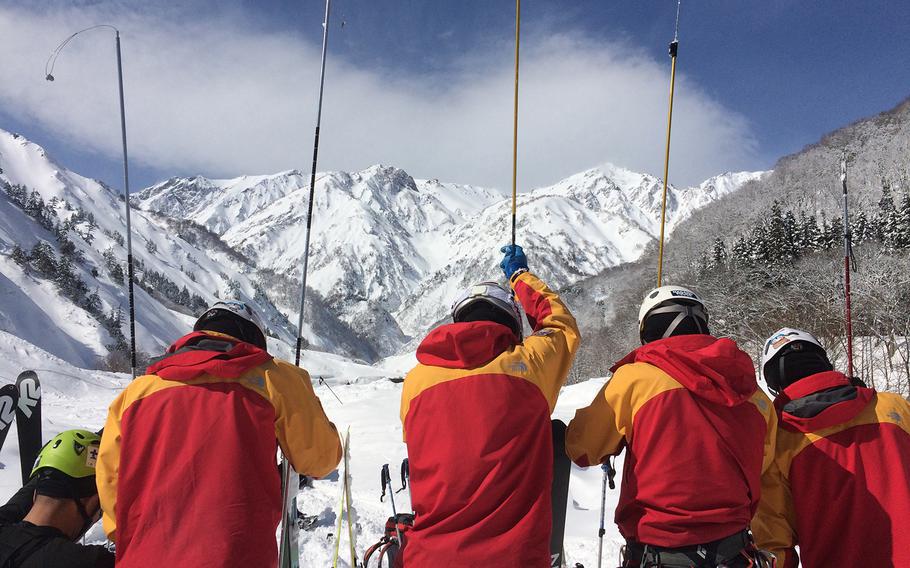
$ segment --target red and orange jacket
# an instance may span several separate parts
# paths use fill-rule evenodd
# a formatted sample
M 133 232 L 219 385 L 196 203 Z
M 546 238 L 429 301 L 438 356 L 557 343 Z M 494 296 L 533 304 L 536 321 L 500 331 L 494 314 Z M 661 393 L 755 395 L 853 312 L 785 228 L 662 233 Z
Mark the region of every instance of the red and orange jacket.
M 781 568 L 795 568 L 800 562 L 794 547 L 799 546 L 802 565 L 808 568 L 841 566 L 910 567 L 910 404 L 899 395 L 854 387 L 843 373 L 832 371 L 809 376 L 790 385 L 775 399 L 775 406 L 780 414 L 775 463 L 763 477 L 762 501 L 752 527 L 757 545 L 776 554 Z
M 279 446 L 299 473 L 322 477 L 333 470 L 341 458 L 340 440 L 334 425 L 328 420 L 304 370 L 270 356 L 266 351 L 222 334 L 197 331 L 181 338 L 143 375 L 132 381 L 110 406 L 97 462 L 97 480 L 105 530 L 117 546 L 118 567 L 236 566 L 269 568 L 277 565 L 276 529 L 281 515 L 280 481 L 275 458 Z
M 614 374 L 589 406 L 578 410 L 567 431 L 566 446 L 569 457 L 582 468 L 601 463 L 626 448 L 621 492 L 614 519 L 625 539 L 656 546 L 673 548 L 705 543 L 724 538 L 747 528 L 759 502 L 761 474 L 773 457 L 775 417 L 770 400 L 757 386 L 752 360 L 730 340 L 703 335 L 685 335 L 659 340 L 638 348 L 613 367 Z
M 469 322 L 444 325 L 431 331 L 416 351 L 419 364 L 405 378 L 400 412 L 410 461 L 413 506 L 417 516 L 402 557 L 406 567 L 549 566 L 549 544 L 551 521 L 552 438 L 549 418 L 580 342 L 576 321 L 556 294 L 536 277 L 526 272 L 515 277 L 511 284 L 535 332 L 520 343 L 508 327 L 494 322 Z

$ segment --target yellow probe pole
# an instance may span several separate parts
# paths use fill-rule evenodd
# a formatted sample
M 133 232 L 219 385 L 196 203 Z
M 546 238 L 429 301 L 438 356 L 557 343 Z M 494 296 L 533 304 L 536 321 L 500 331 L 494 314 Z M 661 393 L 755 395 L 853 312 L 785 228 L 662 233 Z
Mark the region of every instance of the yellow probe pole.
M 519 53 L 520 31 L 520 0 L 516 0 L 516 17 L 515 40 L 515 70 L 514 93 L 513 136 L 512 188 L 511 237 L 512 245 L 515 245 L 516 239 L 517 209 L 517 147 L 518 125 L 519 81 Z
M 665 235 L 666 209 L 668 186 L 668 177 L 670 150 L 672 119 L 675 84 L 675 76 L 677 56 L 679 42 L 678 41 L 679 8 L 680 2 L 678 2 L 676 25 L 676 32 L 674 36 L 674 40 L 669 44 L 669 54 L 671 58 L 671 74 L 669 104 L 665 157 L 665 164 L 663 178 L 663 187 L 660 232 L 657 285 L 659 288 L 662 284 L 662 274 L 663 254 Z

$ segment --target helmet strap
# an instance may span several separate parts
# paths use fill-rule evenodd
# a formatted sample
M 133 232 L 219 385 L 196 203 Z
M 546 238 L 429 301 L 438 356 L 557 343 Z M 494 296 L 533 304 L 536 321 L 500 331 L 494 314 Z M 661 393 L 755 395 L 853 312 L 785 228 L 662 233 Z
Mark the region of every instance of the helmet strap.
M 76 505 L 76 508 L 83 520 L 83 525 L 79 533 L 74 540 L 77 540 L 84 536 L 95 523 L 94 517 L 89 515 L 81 498 L 74 496 L 72 498 Z
M 686 317 L 692 318 L 698 330 L 702 334 L 708 334 L 707 329 L 702 325 L 702 321 L 706 321 L 706 315 L 701 306 L 695 305 L 671 304 L 654 309 L 648 314 L 651 315 L 670 313 L 676 313 L 678 314 L 667 327 L 662 336 L 663 339 L 669 338 Z

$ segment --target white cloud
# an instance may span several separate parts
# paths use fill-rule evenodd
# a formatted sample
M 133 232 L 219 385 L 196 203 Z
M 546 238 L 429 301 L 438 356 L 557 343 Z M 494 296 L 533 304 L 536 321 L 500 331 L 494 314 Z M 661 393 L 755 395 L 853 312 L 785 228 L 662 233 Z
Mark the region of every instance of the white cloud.
M 208 20 L 156 16 L 120 7 L 115 17 L 98 7 L 62 8 L 51 14 L 0 6 L 0 102 L 6 111 L 33 120 L 72 143 L 116 158 L 120 153 L 113 35 L 100 30 L 79 37 L 60 55 L 53 85 L 43 80 L 44 63 L 54 46 L 73 31 L 102 21 L 116 21 L 122 33 L 131 160 L 168 171 L 224 176 L 310 168 L 317 91 L 321 22 L 303 22 L 309 43 L 296 36 L 251 30 L 236 13 Z M 329 54 L 319 169 L 357 170 L 378 162 L 399 166 L 416 176 L 509 188 L 511 181 L 512 53 L 507 37 L 503 43 L 453 60 L 450 73 L 421 76 L 404 72 L 388 75 Z M 605 161 L 662 175 L 668 80 L 668 61 L 653 61 L 631 46 L 564 35 L 545 35 L 530 33 L 522 47 L 519 176 L 520 190 L 543 185 Z M 670 180 L 689 185 L 724 170 L 756 168 L 756 145 L 746 120 L 711 98 L 683 74 L 678 76 Z

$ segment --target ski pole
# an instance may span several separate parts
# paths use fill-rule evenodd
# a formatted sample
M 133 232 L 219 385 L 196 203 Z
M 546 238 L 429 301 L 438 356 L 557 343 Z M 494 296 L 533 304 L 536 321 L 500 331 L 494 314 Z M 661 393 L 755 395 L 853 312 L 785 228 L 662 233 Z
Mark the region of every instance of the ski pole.
M 123 194 L 125 213 L 127 256 L 127 274 L 128 282 L 127 287 L 129 311 L 130 345 L 130 352 L 131 374 L 134 379 L 137 375 L 137 361 L 135 331 L 134 278 L 134 264 L 132 250 L 132 234 L 130 216 L 130 197 L 127 140 L 121 52 L 120 32 L 116 27 L 105 24 L 101 24 L 80 30 L 71 35 L 57 46 L 45 64 L 46 81 L 54 82 L 53 70 L 57 59 L 65 46 L 78 35 L 84 32 L 101 28 L 107 28 L 114 31 L 115 38 L 119 99 L 123 165 L 124 187 Z
M 296 346 L 295 365 L 299 366 L 301 354 L 304 314 L 308 268 L 308 264 L 314 203 L 316 173 L 324 89 L 326 58 L 330 11 L 330 0 L 326 0 L 325 9 L 321 62 L 320 81 L 317 109 L 317 116 L 314 139 L 313 159 L 311 169 L 305 240 L 303 259 L 301 293 L 301 300 Z
M 323 37 L 321 57 L 320 80 L 315 131 L 313 157 L 310 182 L 305 242 L 303 258 L 300 311 L 298 320 L 296 346 L 295 365 L 300 365 L 307 277 L 314 200 L 317 160 L 323 98 L 330 11 L 330 0 L 326 0 L 323 27 Z M 285 543 L 290 543 L 290 533 L 291 529 L 287 520 L 288 514 L 288 505 L 287 493 L 283 493 L 283 504 L 281 528 L 281 544 L 279 556 L 279 568 L 286 568 L 297 563 L 296 560 L 286 556 Z M 291 469 L 286 456 L 282 456 L 282 464 L 289 466 L 284 469 L 284 487 L 286 492 L 290 481 Z
M 344 404 L 343 402 L 338 396 L 331 388 L 325 380 L 324 377 L 320 376 L 319 378 L 319 382 L 327 388 L 339 402 L 339 403 L 343 405 Z
M 681 0 L 678 1 L 675 32 L 673 41 L 669 45 L 669 54 L 671 58 L 671 74 L 668 116 L 663 184 L 659 248 L 657 287 L 662 286 L 662 269 L 664 245 L 666 217 L 666 210 L 668 187 L 668 178 L 669 162 L 673 106 L 675 87 L 675 74 L 679 41 L 678 40 L 679 16 Z
M 397 511 L 394 501 L 394 493 L 392 490 L 392 485 L 389 467 L 388 463 L 382 466 L 381 475 L 382 493 L 381 498 L 381 502 L 386 494 L 386 488 L 389 488 L 388 496 L 389 494 L 395 525 L 396 535 L 397 535 L 399 546 L 402 546 L 403 541 L 402 540 L 400 531 L 398 527 Z
M 853 356 L 853 343 L 851 297 L 850 275 L 851 269 L 851 259 L 853 259 L 852 244 L 852 237 L 849 220 L 847 185 L 846 179 L 847 171 L 847 154 L 845 149 L 841 161 L 841 176 L 843 195 L 844 265 L 845 301 L 845 319 L 847 342 L 848 376 L 852 378 L 854 373 Z
M 512 173 L 512 200 L 511 223 L 511 242 L 514 247 L 516 240 L 517 210 L 517 159 L 518 127 L 519 82 L 520 11 L 520 0 L 516 0 L 515 54 L 514 100 L 513 123 L 513 150 Z
M 603 541 L 605 533 L 605 502 L 608 479 L 609 477 L 612 486 L 612 467 L 607 461 L 601 466 L 603 471 L 602 492 L 600 515 L 600 525 L 598 533 L 599 542 L 598 551 L 598 568 L 602 568 L 602 559 Z
M 411 501 L 411 506 L 413 510 L 413 506 L 410 486 L 409 483 L 410 478 L 409 465 L 409 458 L 405 458 L 402 460 L 400 472 L 401 482 L 402 485 L 400 489 L 395 492 L 398 493 L 407 489 L 409 496 L 409 501 Z

